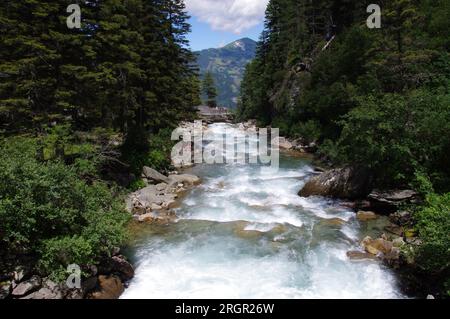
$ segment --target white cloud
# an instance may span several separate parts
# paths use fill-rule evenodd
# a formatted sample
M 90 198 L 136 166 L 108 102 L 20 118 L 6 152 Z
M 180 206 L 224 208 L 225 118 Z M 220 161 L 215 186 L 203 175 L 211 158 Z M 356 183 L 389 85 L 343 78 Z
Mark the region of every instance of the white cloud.
M 185 0 L 188 11 L 191 15 L 197 17 L 200 21 L 208 23 L 214 31 L 228 31 L 239 34 L 263 21 L 266 8 L 269 0 Z

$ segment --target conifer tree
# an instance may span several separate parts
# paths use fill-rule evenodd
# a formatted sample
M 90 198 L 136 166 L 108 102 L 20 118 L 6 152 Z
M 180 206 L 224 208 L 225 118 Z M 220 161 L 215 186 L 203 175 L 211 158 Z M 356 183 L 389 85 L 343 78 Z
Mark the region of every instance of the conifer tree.
M 212 74 L 209 72 L 207 72 L 204 77 L 202 85 L 202 89 L 204 94 L 206 98 L 206 104 L 210 107 L 212 108 L 217 106 L 216 98 L 217 96 L 217 91 Z

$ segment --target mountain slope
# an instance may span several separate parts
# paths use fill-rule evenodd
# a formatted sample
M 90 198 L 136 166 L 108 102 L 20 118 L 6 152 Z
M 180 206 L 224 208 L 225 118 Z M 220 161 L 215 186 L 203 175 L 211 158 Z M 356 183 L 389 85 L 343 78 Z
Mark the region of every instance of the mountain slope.
M 236 103 L 240 90 L 240 86 L 245 70 L 247 64 L 254 58 L 256 49 L 256 42 L 248 38 L 244 38 L 233 42 L 221 48 L 213 49 L 207 49 L 197 52 L 197 62 L 200 69 L 200 73 L 202 77 L 207 72 L 211 72 L 214 78 L 218 93 L 217 101 L 219 106 L 223 106 L 232 108 L 236 107 Z

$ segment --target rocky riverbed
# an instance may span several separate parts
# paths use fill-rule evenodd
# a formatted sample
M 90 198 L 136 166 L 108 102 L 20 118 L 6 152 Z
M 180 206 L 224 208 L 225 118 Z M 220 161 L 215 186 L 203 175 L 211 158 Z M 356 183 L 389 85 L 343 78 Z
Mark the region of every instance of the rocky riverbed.
M 407 296 L 401 291 L 397 277 L 389 266 L 399 265 L 399 252 L 406 240 L 414 240 L 402 226 L 392 223 L 407 216 L 398 212 L 389 217 L 369 209 L 372 202 L 366 203 L 355 196 L 337 200 L 335 194 L 318 193 L 298 195 L 299 190 L 318 179 L 328 185 L 330 180 L 321 176 L 307 157 L 299 156 L 314 146 L 282 139 L 280 145 L 282 150 L 280 171 L 261 171 L 261 167 L 249 165 L 199 165 L 189 168 L 186 176 L 198 176 L 202 183 L 191 189 L 195 183 L 174 183 L 174 176 L 158 177 L 148 188 L 131 195 L 128 202 L 137 220 L 154 224 L 141 230 L 134 239 L 128 252 L 136 268 L 136 274 L 121 298 L 157 298 L 162 296 L 170 298 L 304 298 L 402 298 Z M 332 187 L 325 186 L 335 192 L 343 184 L 343 192 L 359 192 L 358 185 L 351 185 L 353 171 L 323 172 L 334 181 Z M 225 124 L 213 124 L 206 128 L 220 136 L 225 128 L 243 132 L 256 130 L 256 124 L 252 121 L 235 125 Z M 165 206 L 169 215 L 154 215 L 151 205 Z M 177 186 L 183 195 L 183 200 L 175 204 L 178 195 Z M 398 198 L 394 195 L 376 199 L 381 201 Z M 142 217 L 150 213 L 148 220 Z

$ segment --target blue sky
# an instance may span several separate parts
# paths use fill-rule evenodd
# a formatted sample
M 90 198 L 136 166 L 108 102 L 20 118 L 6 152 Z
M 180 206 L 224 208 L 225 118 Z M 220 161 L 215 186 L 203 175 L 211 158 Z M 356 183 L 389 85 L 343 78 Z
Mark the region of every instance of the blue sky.
M 197 51 L 209 48 L 214 48 L 221 47 L 238 39 L 246 37 L 250 38 L 257 41 L 263 28 L 263 24 L 261 23 L 239 34 L 227 31 L 214 31 L 211 26 L 204 22 L 200 22 L 196 17 L 192 17 L 190 20 L 192 27 L 192 32 L 187 36 L 190 42 L 190 46 L 193 51 Z
M 190 22 L 192 26 L 192 33 L 188 36 L 191 48 L 195 51 L 210 48 L 217 48 L 244 37 L 248 37 L 257 41 L 263 28 L 264 14 L 269 0 L 185 0 L 188 12 L 191 17 Z

